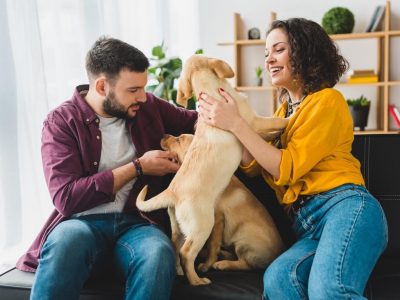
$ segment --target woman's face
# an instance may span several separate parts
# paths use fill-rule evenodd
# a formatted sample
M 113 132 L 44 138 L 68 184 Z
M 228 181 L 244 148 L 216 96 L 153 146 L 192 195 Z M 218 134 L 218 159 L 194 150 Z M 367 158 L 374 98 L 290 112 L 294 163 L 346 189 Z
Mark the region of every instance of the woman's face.
M 287 34 L 282 29 L 278 28 L 271 31 L 268 35 L 266 40 L 265 55 L 265 66 L 271 78 L 272 85 L 290 90 L 293 88 L 293 80 L 292 69 L 290 63 L 290 49 Z

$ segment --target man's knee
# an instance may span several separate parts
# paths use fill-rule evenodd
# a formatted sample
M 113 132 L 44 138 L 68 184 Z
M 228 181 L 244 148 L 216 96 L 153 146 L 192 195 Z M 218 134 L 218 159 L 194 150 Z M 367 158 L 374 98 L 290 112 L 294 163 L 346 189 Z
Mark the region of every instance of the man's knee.
M 66 256 L 70 259 L 74 256 L 81 254 L 86 254 L 94 250 L 96 245 L 96 241 L 93 233 L 88 225 L 83 222 L 76 220 L 69 220 L 61 223 L 51 232 L 47 238 L 42 250 L 42 255 L 55 255 L 58 257 Z

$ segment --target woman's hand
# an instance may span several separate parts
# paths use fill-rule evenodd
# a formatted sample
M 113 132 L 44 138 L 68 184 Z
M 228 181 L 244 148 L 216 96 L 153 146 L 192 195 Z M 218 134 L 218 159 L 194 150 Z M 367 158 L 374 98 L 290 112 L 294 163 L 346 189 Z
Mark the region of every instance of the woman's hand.
M 223 101 L 219 101 L 213 98 L 205 93 L 200 93 L 199 100 L 199 104 L 198 108 L 200 117 L 206 124 L 210 125 L 226 130 L 233 132 L 237 126 L 240 126 L 240 123 L 244 121 L 241 117 L 237 107 L 236 101 L 231 97 L 229 93 L 226 92 L 221 88 L 218 90 L 223 98 Z

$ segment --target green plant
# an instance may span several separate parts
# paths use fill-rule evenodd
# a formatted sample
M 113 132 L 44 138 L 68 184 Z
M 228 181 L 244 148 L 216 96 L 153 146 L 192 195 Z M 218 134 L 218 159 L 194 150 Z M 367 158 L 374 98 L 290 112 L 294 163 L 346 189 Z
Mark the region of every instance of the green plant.
M 354 27 L 355 21 L 353 13 L 349 9 L 342 7 L 334 7 L 325 13 L 322 19 L 322 26 L 328 34 L 334 34 L 351 33 Z
M 361 95 L 360 97 L 353 99 L 347 99 L 347 102 L 349 106 L 363 106 L 361 107 L 369 106 L 370 104 L 370 100 L 368 100 L 365 96 Z
M 255 69 L 256 75 L 257 78 L 261 78 L 263 71 L 263 69 L 259 66 Z
M 177 95 L 176 82 L 180 75 L 182 70 L 182 62 L 181 58 L 177 57 L 166 57 L 166 51 L 167 49 L 163 42 L 159 45 L 153 47 L 152 52 L 152 57 L 150 59 L 152 63 L 148 70 L 150 80 L 150 84 L 146 87 L 146 91 L 151 92 L 155 95 L 164 99 L 169 100 L 176 105 L 176 99 Z M 189 109 L 195 109 L 195 104 L 193 98 L 189 102 Z M 204 50 L 199 49 L 194 53 L 198 54 L 202 54 Z

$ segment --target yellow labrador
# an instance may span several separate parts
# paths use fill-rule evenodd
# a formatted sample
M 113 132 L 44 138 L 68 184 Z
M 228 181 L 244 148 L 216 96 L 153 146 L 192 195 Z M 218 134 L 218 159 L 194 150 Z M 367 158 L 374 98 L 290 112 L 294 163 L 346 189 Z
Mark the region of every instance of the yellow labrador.
M 216 203 L 215 212 L 215 223 L 210 237 L 207 243 L 208 257 L 204 263 L 200 264 L 199 269 L 204 272 L 208 271 L 210 267 L 221 270 L 240 270 L 263 269 L 273 261 L 284 249 L 283 243 L 278 231 L 270 215 L 265 208 L 245 186 L 240 180 L 233 176 L 229 184 Z M 161 145 L 164 150 L 169 150 L 176 153 L 181 164 L 193 139 L 193 135 L 187 134 L 183 134 L 178 137 L 166 136 L 161 140 Z M 169 209 L 172 231 L 172 239 L 178 254 L 181 245 L 181 232 L 173 209 Z M 221 249 L 225 249 L 229 251 L 233 259 L 216 261 L 221 253 Z M 177 257 L 177 265 L 179 269 L 179 257 Z
M 235 136 L 229 132 L 210 126 L 199 120 L 194 138 L 187 152 L 187 159 L 183 161 L 182 165 L 166 190 L 146 202 L 143 202 L 147 193 L 147 185 L 138 196 L 137 207 L 143 211 L 150 211 L 167 207 L 174 208 L 177 221 L 182 232 L 186 238 L 184 243 L 180 250 L 181 264 L 190 284 L 195 285 L 209 284 L 210 280 L 206 278 L 200 278 L 197 274 L 194 267 L 194 261 L 210 235 L 214 224 L 214 205 L 230 182 L 232 177 L 240 162 L 243 150 L 242 146 Z M 177 101 L 184 105 L 193 93 L 197 95 L 202 91 L 217 99 L 222 100 L 217 88 L 222 88 L 229 93 L 237 102 L 240 113 L 256 132 L 267 139 L 275 138 L 277 133 L 287 125 L 288 119 L 269 117 L 262 117 L 255 114 L 248 104 L 244 95 L 235 91 L 225 78 L 232 77 L 234 73 L 227 63 L 220 60 L 198 55 L 194 55 L 188 59 L 183 69 L 179 84 Z

